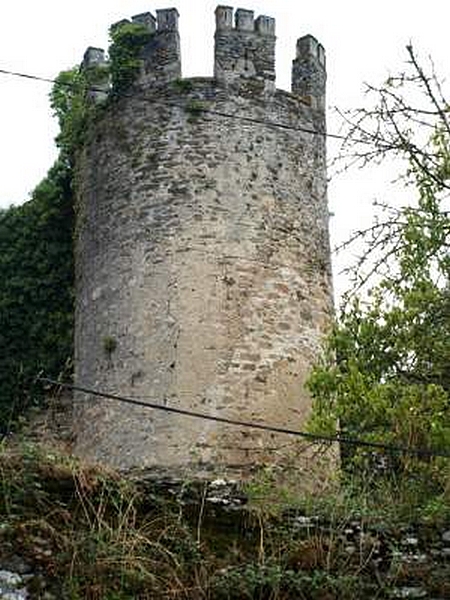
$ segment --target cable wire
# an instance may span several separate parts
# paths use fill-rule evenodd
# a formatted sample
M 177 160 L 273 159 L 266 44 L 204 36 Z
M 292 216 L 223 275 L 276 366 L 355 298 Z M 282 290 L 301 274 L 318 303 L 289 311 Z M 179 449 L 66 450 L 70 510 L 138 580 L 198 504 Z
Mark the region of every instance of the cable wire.
M 127 404 L 195 418 L 222 423 L 229 425 L 260 430 L 304 438 L 314 443 L 336 443 L 359 447 L 365 447 L 419 457 L 437 457 L 450 458 L 450 452 L 436 451 L 420 448 L 414 448 L 403 446 L 386 444 L 381 442 L 372 442 L 339 435 L 320 435 L 298 430 L 290 429 L 272 425 L 216 416 L 180 408 L 172 407 L 109 393 L 102 392 L 85 387 L 61 382 L 45 377 L 38 376 L 36 381 L 71 390 L 80 392 L 108 400 L 113 400 Z
M 347 140 L 346 136 L 313 129 L 305 127 L 296 127 L 283 123 L 241 115 L 229 113 L 199 106 L 195 108 L 196 113 L 204 113 L 231 119 L 236 119 L 245 122 L 260 124 L 271 127 L 298 132 L 307 133 L 328 138 L 342 140 Z M 8 70 L 0 68 L 0 74 L 58 85 L 69 88 L 74 88 L 76 85 L 69 82 L 62 82 L 55 79 L 47 78 L 32 74 Z M 146 101 L 152 104 L 166 107 L 170 106 L 183 109 L 189 112 L 187 106 L 173 102 L 164 102 L 145 97 Z M 87 92 L 98 92 L 107 93 L 106 89 L 92 86 L 86 88 Z M 115 97 L 125 97 L 129 98 L 133 96 L 132 94 L 120 93 L 115 92 Z M 362 143 L 369 143 L 361 140 Z

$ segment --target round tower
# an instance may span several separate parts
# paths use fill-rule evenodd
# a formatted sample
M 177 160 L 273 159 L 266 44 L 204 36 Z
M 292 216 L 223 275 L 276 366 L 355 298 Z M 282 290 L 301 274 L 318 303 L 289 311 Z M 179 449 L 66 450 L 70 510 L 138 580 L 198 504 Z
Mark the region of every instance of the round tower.
M 242 9 L 219 6 L 216 11 L 214 78 L 181 79 L 177 10 L 158 10 L 156 19 L 149 13 L 134 17 L 135 22 L 146 23 L 153 35 L 143 53 L 142 74 L 130 92 L 113 100 L 92 126 L 77 165 L 75 384 L 100 391 L 216 416 L 302 429 L 311 407 L 304 383 L 330 319 L 332 307 L 325 160 L 325 61 L 323 48 L 311 35 L 299 40 L 293 67 L 292 93 L 275 89 L 275 21 Z M 236 470 L 240 474 L 260 464 L 283 462 L 299 449 L 295 438 L 137 407 L 79 393 L 75 400 L 76 451 L 83 456 L 121 468 L 150 468 L 174 474 L 189 472 L 198 475 Z

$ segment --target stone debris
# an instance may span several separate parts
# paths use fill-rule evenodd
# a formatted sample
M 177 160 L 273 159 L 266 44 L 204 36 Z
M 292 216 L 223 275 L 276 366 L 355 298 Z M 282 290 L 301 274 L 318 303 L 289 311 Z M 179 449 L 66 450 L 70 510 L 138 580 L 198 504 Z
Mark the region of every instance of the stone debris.
M 426 598 L 428 595 L 426 590 L 422 587 L 401 587 L 399 588 L 394 588 L 392 591 L 392 597 L 395 598 L 411 599 L 422 598 Z
M 0 600 L 27 600 L 29 596 L 25 586 L 24 578 L 17 573 L 5 570 L 0 570 Z
M 442 541 L 445 543 L 450 544 L 450 530 L 443 532 L 442 537 Z

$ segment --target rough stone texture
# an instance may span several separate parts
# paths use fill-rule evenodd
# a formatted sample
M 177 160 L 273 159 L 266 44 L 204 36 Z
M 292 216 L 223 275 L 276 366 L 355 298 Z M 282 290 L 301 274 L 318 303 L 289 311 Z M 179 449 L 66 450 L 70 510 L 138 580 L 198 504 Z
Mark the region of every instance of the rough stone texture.
M 91 129 L 88 141 L 78 161 L 76 256 L 76 307 L 75 378 L 78 385 L 214 415 L 301 429 L 310 410 L 310 399 L 302 386 L 316 355 L 332 309 L 324 137 L 308 131 L 325 129 L 324 112 L 307 105 L 300 97 L 280 90 L 268 89 L 264 77 L 204 78 L 150 84 L 145 75 L 130 97 L 117 99 Z M 299 448 L 297 439 L 100 400 L 80 394 L 75 401 L 76 451 L 84 456 L 125 469 L 136 467 L 165 469 L 172 473 L 189 470 L 198 475 L 235 468 L 243 473 L 254 465 L 294 460 Z M 226 55 L 226 39 L 216 35 L 222 57 Z M 282 123 L 296 129 L 267 126 L 267 121 Z M 230 53 L 235 52 L 234 37 L 230 37 Z M 243 30 L 238 35 L 261 35 Z
M 297 41 L 297 55 L 292 66 L 292 92 L 301 96 L 313 107 L 325 110 L 326 63 L 325 52 L 323 47 L 312 35 L 305 35 Z
M 34 410 L 30 412 L 27 424 L 24 428 L 23 432 L 26 438 L 38 443 L 42 443 L 50 447 L 54 447 L 62 451 L 71 451 L 73 439 L 73 396 L 71 391 L 58 392 L 47 396 L 45 408 L 38 407 Z
M 273 88 L 275 80 L 275 20 L 269 17 L 259 16 L 255 23 L 253 11 L 238 9 L 235 16 L 236 28 L 232 28 L 232 17 L 233 9 L 229 7 L 219 6 L 216 11 L 215 54 L 214 74 L 217 79 L 227 82 L 231 82 L 243 77 L 248 78 L 253 78 L 257 77 L 265 80 L 267 88 Z
M 131 18 L 132 23 L 145 26 L 151 35 L 150 39 L 144 48 L 141 56 L 142 66 L 140 77 L 140 85 L 149 86 L 175 80 L 181 77 L 181 61 L 180 40 L 178 28 L 178 21 L 179 15 L 176 8 L 156 10 L 156 18 L 149 12 L 138 14 Z M 124 19 L 112 25 L 113 29 L 130 23 L 129 19 Z
M 19 574 L 4 570 L 0 570 L 0 600 L 26 600 L 29 596 L 27 591 L 24 586 L 22 578 Z
M 93 66 L 102 66 L 106 63 L 105 54 L 104 50 L 99 48 L 92 47 L 88 47 L 84 55 L 82 65 L 83 69 L 89 68 Z
M 84 55 L 81 67 L 87 75 L 90 84 L 90 88 L 87 94 L 89 100 L 94 103 L 106 100 L 108 96 L 110 85 L 106 59 L 104 50 L 102 49 L 92 47 L 88 47 Z
M 174 9 L 157 10 L 157 16 L 156 21 L 150 13 L 133 17 L 133 21 L 145 24 L 153 35 L 150 41 L 144 50 L 143 57 L 143 70 L 141 76 L 141 83 L 145 85 L 151 85 L 157 82 L 170 81 L 181 77 L 181 62 L 180 39 L 178 29 L 178 11 Z M 157 26 L 155 30 L 155 22 Z

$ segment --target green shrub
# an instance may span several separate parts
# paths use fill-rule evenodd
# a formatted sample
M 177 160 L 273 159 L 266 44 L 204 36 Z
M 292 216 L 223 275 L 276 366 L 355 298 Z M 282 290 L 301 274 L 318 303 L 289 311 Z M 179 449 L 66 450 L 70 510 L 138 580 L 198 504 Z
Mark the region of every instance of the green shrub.
M 124 22 L 114 26 L 110 30 L 110 35 L 111 43 L 109 48 L 110 64 L 110 69 L 113 92 L 119 94 L 129 89 L 139 74 L 142 66 L 142 51 L 153 35 L 144 25 L 135 23 Z
M 72 173 L 70 167 L 58 160 L 43 181 L 36 187 L 29 202 L 0 212 L 0 425 L 6 427 L 31 404 L 41 401 L 40 387 L 33 384 L 34 378 L 42 371 L 54 378 L 66 367 L 72 356 L 73 306 L 73 268 L 72 245 L 73 212 L 72 203 Z

